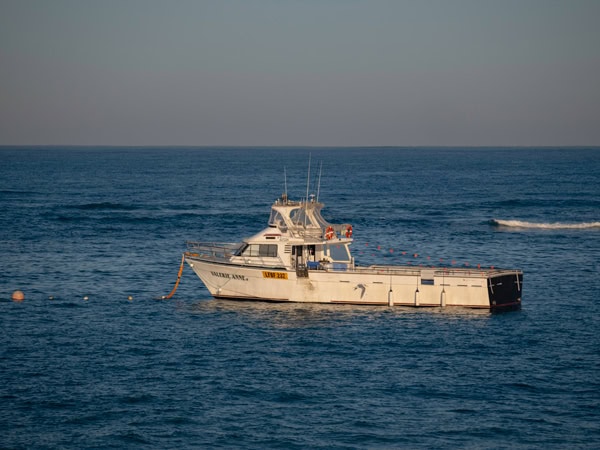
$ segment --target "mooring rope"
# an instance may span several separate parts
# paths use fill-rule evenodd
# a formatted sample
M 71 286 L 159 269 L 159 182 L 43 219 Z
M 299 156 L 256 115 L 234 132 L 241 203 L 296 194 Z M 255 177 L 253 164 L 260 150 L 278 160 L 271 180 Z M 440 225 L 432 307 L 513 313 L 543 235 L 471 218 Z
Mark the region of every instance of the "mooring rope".
M 175 285 L 173 289 L 168 295 L 160 297 L 162 298 L 160 299 L 170 299 L 175 293 L 178 287 L 182 274 L 185 262 L 185 254 L 183 254 L 182 257 L 181 263 Z

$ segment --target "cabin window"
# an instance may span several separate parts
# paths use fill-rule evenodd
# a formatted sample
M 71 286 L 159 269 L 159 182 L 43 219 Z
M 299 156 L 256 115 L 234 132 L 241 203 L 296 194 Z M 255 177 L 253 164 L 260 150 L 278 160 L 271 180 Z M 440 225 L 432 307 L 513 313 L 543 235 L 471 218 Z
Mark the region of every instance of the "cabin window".
M 259 255 L 265 257 L 277 257 L 277 245 L 271 244 L 260 244 L 259 249 Z
M 313 226 L 312 222 L 310 219 L 310 215 L 302 208 L 298 208 L 300 209 L 295 209 L 290 215 L 290 217 L 293 223 L 308 226 L 306 227 Z
M 239 256 L 243 254 L 244 253 L 248 246 L 249 245 L 244 243 L 232 254 L 235 256 Z
M 244 249 L 243 254 L 244 256 L 253 257 L 277 257 L 277 244 L 250 244 Z
M 349 261 L 350 257 L 346 245 L 336 244 L 327 244 L 327 251 L 330 258 L 334 261 Z
M 278 211 L 272 210 L 271 213 L 270 217 L 268 222 L 269 226 L 274 227 L 281 225 L 283 225 L 285 222 L 282 216 Z

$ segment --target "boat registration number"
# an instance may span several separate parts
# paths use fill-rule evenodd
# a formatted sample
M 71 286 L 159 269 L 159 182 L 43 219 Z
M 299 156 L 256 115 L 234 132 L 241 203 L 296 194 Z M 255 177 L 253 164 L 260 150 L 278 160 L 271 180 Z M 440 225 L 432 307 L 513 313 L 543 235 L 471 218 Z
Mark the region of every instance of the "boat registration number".
M 263 271 L 262 274 L 263 274 L 263 278 L 276 279 L 283 279 L 287 280 L 289 275 L 285 272 L 281 272 Z

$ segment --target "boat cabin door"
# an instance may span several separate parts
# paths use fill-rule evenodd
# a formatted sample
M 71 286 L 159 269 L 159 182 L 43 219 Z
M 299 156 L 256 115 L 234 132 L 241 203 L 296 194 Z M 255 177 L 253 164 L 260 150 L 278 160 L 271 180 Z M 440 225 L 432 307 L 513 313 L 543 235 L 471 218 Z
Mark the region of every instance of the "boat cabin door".
M 308 277 L 308 265 L 309 261 L 314 261 L 315 255 L 315 245 L 303 246 L 292 246 L 292 264 L 295 266 L 298 277 Z
M 297 268 L 299 265 L 303 265 L 304 264 L 303 253 L 303 247 L 301 246 L 292 246 L 292 265 Z

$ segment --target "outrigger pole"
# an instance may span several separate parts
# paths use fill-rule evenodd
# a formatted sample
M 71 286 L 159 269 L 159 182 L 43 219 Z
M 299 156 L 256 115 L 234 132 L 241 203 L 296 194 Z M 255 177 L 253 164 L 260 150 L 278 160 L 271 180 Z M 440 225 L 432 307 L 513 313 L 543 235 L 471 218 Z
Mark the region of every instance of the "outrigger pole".
M 307 185 L 305 203 L 305 211 L 309 210 L 308 209 L 309 196 L 310 182 L 311 159 L 311 153 L 309 153 L 308 176 L 307 174 Z M 304 217 L 304 227 L 306 227 L 307 221 L 307 215 L 305 212 Z
M 321 182 L 322 166 L 322 160 L 320 164 L 320 165 L 318 181 L 317 194 L 316 199 L 317 203 L 319 201 L 320 187 Z

